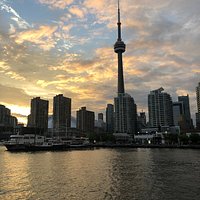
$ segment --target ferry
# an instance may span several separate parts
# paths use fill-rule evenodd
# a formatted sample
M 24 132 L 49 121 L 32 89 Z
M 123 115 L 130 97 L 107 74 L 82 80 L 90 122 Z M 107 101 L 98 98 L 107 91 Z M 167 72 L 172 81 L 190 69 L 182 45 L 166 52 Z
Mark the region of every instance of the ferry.
M 24 135 L 12 135 L 10 136 L 10 140 L 6 142 L 4 142 L 4 146 L 6 147 L 8 151 L 16 151 L 14 152 L 21 151 L 45 151 L 60 150 L 64 150 L 70 146 L 68 145 L 58 141 L 52 140 L 48 140 L 43 136 L 31 134 L 26 134 Z
M 55 139 L 51 138 L 46 138 L 43 136 L 31 134 L 27 134 L 23 135 L 12 135 L 10 136 L 10 140 L 6 142 L 4 142 L 4 146 L 6 147 L 8 151 L 16 152 L 21 151 L 53 151 L 64 150 L 82 148 L 86 148 L 91 146 L 89 142 L 89 139 L 84 137 L 77 137 L 66 140 Z
M 42 145 L 44 142 L 44 136 L 42 136 L 31 134 L 26 134 L 24 135 L 12 135 L 10 136 L 10 140 L 5 142 L 4 141 L 4 146 L 6 147 L 8 151 L 26 151 L 28 146 L 35 145 Z

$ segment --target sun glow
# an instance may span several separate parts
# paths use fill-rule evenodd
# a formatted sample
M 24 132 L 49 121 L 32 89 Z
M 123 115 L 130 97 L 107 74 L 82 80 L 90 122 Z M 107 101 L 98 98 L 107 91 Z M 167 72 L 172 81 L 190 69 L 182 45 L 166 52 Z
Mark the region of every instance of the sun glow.
M 27 124 L 27 117 L 30 113 L 30 109 L 29 107 L 14 105 L 3 103 L 1 103 L 11 110 L 11 114 L 17 117 L 19 123 Z

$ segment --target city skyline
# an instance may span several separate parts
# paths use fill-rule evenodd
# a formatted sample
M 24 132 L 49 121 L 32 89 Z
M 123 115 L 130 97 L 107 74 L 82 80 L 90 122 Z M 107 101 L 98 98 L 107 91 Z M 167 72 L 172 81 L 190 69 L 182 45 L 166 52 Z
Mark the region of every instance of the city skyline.
M 12 113 L 19 118 L 30 114 L 30 99 L 37 96 L 50 101 L 50 108 L 52 108 L 53 95 L 61 94 L 72 99 L 72 115 L 75 116 L 75 111 L 84 106 L 96 112 L 105 112 L 106 105 L 113 102 L 113 98 L 117 92 L 117 58 L 113 50 L 113 44 L 116 40 L 117 0 L 99 1 L 84 0 L 86 1 L 60 0 L 55 2 L 51 0 L 36 0 L 29 2 L 21 0 L 12 1 L 4 0 L 0 2 L 0 11 L 2 18 L 0 22 L 0 46 L 2 53 L 0 57 L 0 91 L 0 103 L 11 109 Z M 123 56 L 126 91 L 133 96 L 138 107 L 138 112 L 144 110 L 147 114 L 147 97 L 149 92 L 163 86 L 166 92 L 172 95 L 173 102 L 179 96 L 189 94 L 191 107 L 192 119 L 197 111 L 195 88 L 199 81 L 199 35 L 200 31 L 199 24 L 199 5 L 197 0 L 189 1 L 154 1 L 148 2 L 144 0 L 139 2 L 127 0 L 121 2 L 123 26 L 123 37 L 127 45 L 127 51 Z

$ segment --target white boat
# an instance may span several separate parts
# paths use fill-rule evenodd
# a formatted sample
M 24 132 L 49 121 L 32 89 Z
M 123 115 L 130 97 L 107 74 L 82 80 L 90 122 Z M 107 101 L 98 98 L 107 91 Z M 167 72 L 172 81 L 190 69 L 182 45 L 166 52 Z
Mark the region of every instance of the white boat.
M 27 134 L 23 135 L 11 135 L 9 141 L 4 142 L 4 146 L 6 146 L 7 150 L 10 151 L 26 151 L 28 146 L 35 145 L 42 145 L 44 143 L 45 137 L 43 136 L 31 134 Z
M 70 145 L 70 148 L 79 148 L 90 147 L 91 145 L 89 141 L 89 138 L 83 137 L 76 137 L 72 138 Z

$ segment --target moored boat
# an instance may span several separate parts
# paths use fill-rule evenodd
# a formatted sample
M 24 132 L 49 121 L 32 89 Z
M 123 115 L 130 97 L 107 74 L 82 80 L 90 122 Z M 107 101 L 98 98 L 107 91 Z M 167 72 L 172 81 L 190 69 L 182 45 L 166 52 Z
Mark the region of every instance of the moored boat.
M 42 136 L 31 134 L 26 134 L 24 135 L 12 135 L 10 136 L 10 140 L 3 143 L 5 147 L 6 147 L 8 151 L 27 151 L 28 149 L 27 147 L 34 145 L 40 145 L 44 143 L 44 136 Z
M 71 146 L 69 147 L 73 149 L 74 148 L 86 148 L 91 147 L 91 145 L 88 138 L 84 137 L 75 137 L 74 139 L 73 137 L 69 146 Z
M 16 152 L 21 151 L 55 151 L 73 149 L 82 149 L 86 148 L 91 147 L 91 144 L 89 143 L 89 139 L 84 137 L 77 137 L 65 140 L 46 138 L 43 136 L 36 135 L 32 134 L 27 134 L 25 135 L 12 135 L 10 136 L 10 140 L 6 142 L 4 142 L 4 146 L 6 147 L 8 151 L 12 151 Z

